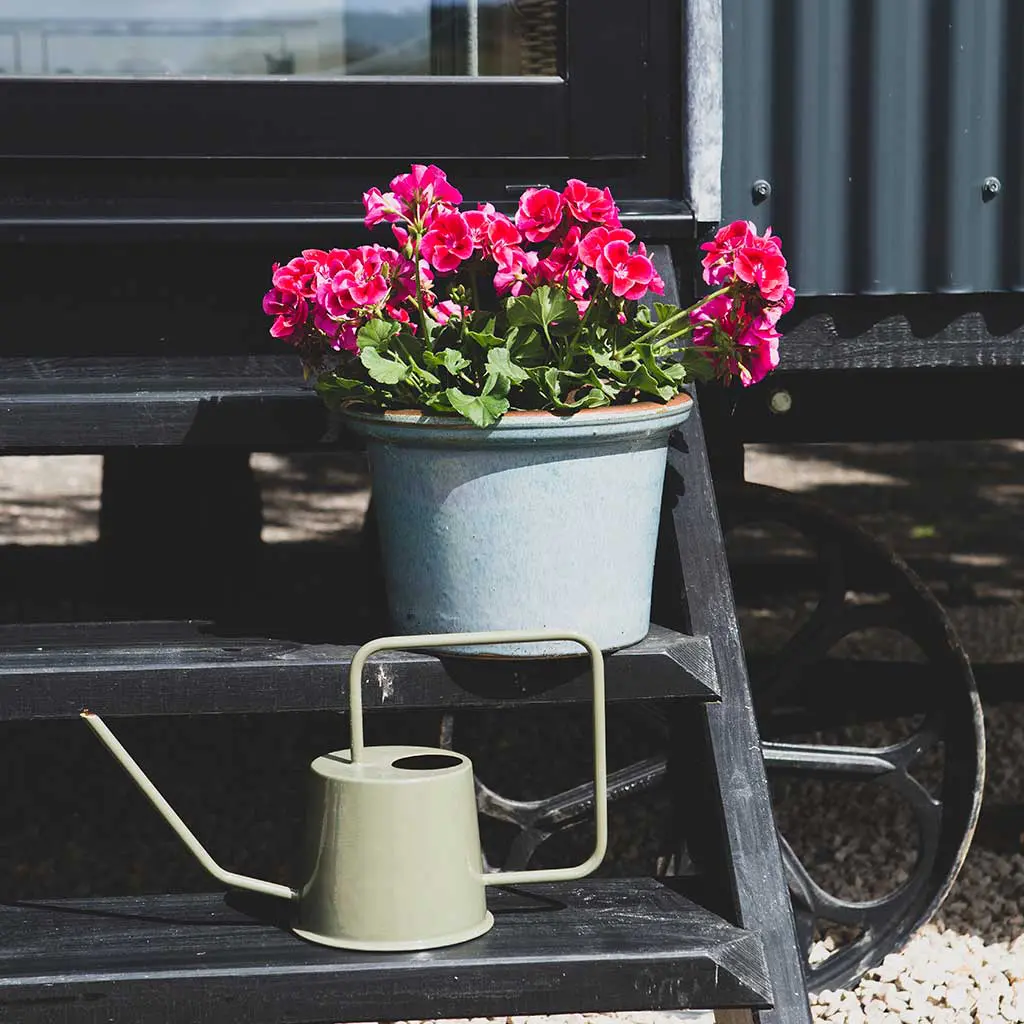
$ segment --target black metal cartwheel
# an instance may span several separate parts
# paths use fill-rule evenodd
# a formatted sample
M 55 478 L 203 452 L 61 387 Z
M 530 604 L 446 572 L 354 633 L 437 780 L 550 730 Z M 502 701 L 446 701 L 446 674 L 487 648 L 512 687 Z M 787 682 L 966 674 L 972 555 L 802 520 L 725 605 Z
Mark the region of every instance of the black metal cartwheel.
M 719 504 L 730 547 L 730 560 L 784 859 L 811 991 L 851 986 L 932 917 L 948 892 L 965 857 L 979 812 L 984 770 L 984 738 L 981 711 L 970 667 L 941 606 L 903 560 L 863 531 L 813 503 L 772 488 L 743 484 L 719 488 Z M 502 859 L 505 870 L 524 868 L 547 841 L 571 832 L 592 816 L 592 788 L 585 783 L 536 799 L 511 799 L 478 780 L 478 805 L 483 814 L 510 827 L 512 835 Z M 663 743 L 669 734 L 667 713 L 647 705 L 638 712 L 642 731 L 626 726 L 627 755 L 609 775 L 609 798 L 615 802 L 657 793 L 668 769 Z M 669 815 L 670 795 L 638 825 L 660 833 L 646 851 L 658 873 L 684 866 L 672 853 L 673 833 L 656 814 Z M 520 766 L 499 782 L 500 788 L 518 789 Z M 506 761 L 522 765 L 521 734 Z M 442 744 L 452 743 L 453 718 L 445 715 Z M 484 743 L 504 742 L 509 736 L 495 731 Z M 611 720 L 637 719 L 635 708 Z M 575 746 L 569 736 L 555 749 Z M 540 773 L 552 769 L 550 754 Z
M 780 839 L 811 991 L 849 987 L 931 918 L 948 893 L 965 858 L 979 814 L 984 776 L 984 735 L 981 709 L 970 665 L 941 605 L 901 558 L 863 530 L 816 503 L 777 489 L 744 483 L 718 487 L 718 498 Z

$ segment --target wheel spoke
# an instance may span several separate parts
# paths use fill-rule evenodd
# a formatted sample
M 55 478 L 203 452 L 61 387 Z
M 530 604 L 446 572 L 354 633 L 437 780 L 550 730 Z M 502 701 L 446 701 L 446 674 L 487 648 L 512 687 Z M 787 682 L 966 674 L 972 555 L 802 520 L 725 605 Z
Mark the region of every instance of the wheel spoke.
M 771 742 L 761 743 L 766 766 L 778 770 L 795 773 L 806 772 L 838 776 L 877 777 L 886 775 L 899 770 L 886 748 L 871 748 L 822 744 Z
M 786 838 L 780 832 L 779 837 L 780 849 L 785 870 L 794 897 L 800 905 L 810 909 L 815 918 L 869 930 L 874 924 L 892 917 L 895 906 L 908 900 L 910 886 L 906 885 L 882 898 L 868 901 L 851 901 L 843 900 L 827 892 L 815 881 Z
M 501 796 L 477 778 L 476 785 L 478 811 L 482 814 L 517 825 L 522 829 L 540 827 L 556 830 L 567 827 L 590 815 L 594 806 L 594 783 L 585 783 L 545 798 L 529 801 L 517 800 Z M 667 770 L 666 757 L 654 755 L 609 774 L 607 782 L 608 801 L 613 801 L 651 789 L 660 782 Z
M 804 663 L 824 654 L 830 644 L 821 645 L 830 634 L 828 627 L 841 613 L 845 603 L 845 575 L 841 550 L 836 544 L 821 546 L 820 557 L 826 568 L 825 583 L 819 600 L 809 617 L 773 656 L 763 678 L 759 680 L 758 697 L 760 702 L 774 703 L 778 696 L 789 687 L 794 670 Z

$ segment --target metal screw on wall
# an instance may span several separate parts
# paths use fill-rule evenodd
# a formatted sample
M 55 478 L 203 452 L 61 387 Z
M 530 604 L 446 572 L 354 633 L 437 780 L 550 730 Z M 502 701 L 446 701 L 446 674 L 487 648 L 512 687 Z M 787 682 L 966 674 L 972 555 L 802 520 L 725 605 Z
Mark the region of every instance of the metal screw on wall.
M 1001 191 L 1002 186 L 1000 179 L 994 176 L 988 176 L 983 181 L 982 186 L 983 200 L 987 201 L 998 195 Z
M 780 415 L 788 413 L 792 409 L 793 403 L 791 393 L 783 389 L 773 391 L 769 399 L 769 409 L 774 414 Z
M 772 186 L 766 179 L 756 179 L 752 185 L 752 196 L 755 204 L 761 203 L 770 198 L 772 191 Z

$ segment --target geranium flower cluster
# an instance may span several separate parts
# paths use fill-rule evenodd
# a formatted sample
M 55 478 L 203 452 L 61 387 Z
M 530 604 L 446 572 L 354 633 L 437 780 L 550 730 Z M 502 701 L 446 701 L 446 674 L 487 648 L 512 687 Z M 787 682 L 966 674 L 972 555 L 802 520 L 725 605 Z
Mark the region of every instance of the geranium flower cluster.
M 738 377 L 745 386 L 758 382 L 779 365 L 779 319 L 793 307 L 795 294 L 789 282 L 787 262 L 782 253 L 780 239 L 768 228 L 761 236 L 751 222 L 736 221 L 720 229 L 712 240 L 701 247 L 706 254 L 702 261 L 704 281 L 718 290 L 690 313 L 694 345 L 707 351 L 717 376 L 724 378 Z
M 318 389 L 336 399 L 357 398 L 389 408 L 414 406 L 443 413 L 458 412 L 482 426 L 494 422 L 509 408 L 539 408 L 563 411 L 650 399 L 666 401 L 695 376 L 755 383 L 778 364 L 778 321 L 794 302 L 778 238 L 743 221 L 729 224 L 704 246 L 704 279 L 713 291 L 687 310 L 655 302 L 651 310 L 638 302 L 666 289 L 644 245 L 623 224 L 610 191 L 573 178 L 560 190 L 535 186 L 524 191 L 512 216 L 485 202 L 462 210 L 463 197 L 438 166 L 417 164 L 392 179 L 388 191 L 371 188 L 363 194 L 366 228 L 390 227 L 393 245 L 368 244 L 346 249 L 308 249 L 284 264 L 275 264 L 262 308 L 274 319 L 269 333 L 297 347 L 307 368 L 318 373 Z
M 273 269 L 272 287 L 263 300 L 264 311 L 275 318 L 270 334 L 298 345 L 320 333 L 333 349 L 357 352 L 357 332 L 368 320 L 385 318 L 410 324 L 414 332 L 423 314 L 439 323 L 473 314 L 472 303 L 454 303 L 445 297 L 444 280 L 464 272 L 487 277 L 497 297 L 526 295 L 542 284 L 564 289 L 584 315 L 598 286 L 603 286 L 613 304 L 640 299 L 649 291 L 661 295 L 665 287 L 642 243 L 634 247 L 635 235 L 623 227 L 610 192 L 573 178 L 561 192 L 548 188 L 529 188 L 522 194 L 514 218 L 497 211 L 491 203 L 478 204 L 476 210 L 460 211 L 462 196 L 438 166 L 414 165 L 409 173 L 395 176 L 387 193 L 373 187 L 363 195 L 366 227 L 389 223 L 399 248 L 370 245 L 327 251 L 312 249 Z

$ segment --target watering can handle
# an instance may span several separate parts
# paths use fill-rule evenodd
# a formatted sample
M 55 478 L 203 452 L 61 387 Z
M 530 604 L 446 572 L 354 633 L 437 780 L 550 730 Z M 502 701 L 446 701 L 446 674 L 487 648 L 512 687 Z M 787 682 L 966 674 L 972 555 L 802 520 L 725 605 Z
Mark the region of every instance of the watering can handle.
M 517 630 L 382 637 L 362 645 L 353 658 L 349 678 L 351 753 L 353 763 L 362 760 L 364 748 L 361 686 L 363 669 L 368 658 L 382 651 L 462 645 L 492 645 L 514 642 L 520 643 L 559 640 L 573 641 L 584 647 L 590 655 L 593 685 L 594 792 L 596 838 L 593 851 L 585 861 L 575 866 L 554 869 L 486 873 L 481 878 L 486 885 L 515 885 L 527 883 L 569 881 L 585 877 L 599 866 L 606 854 L 608 834 L 604 664 L 601 650 L 590 637 L 571 631 L 521 631 Z

